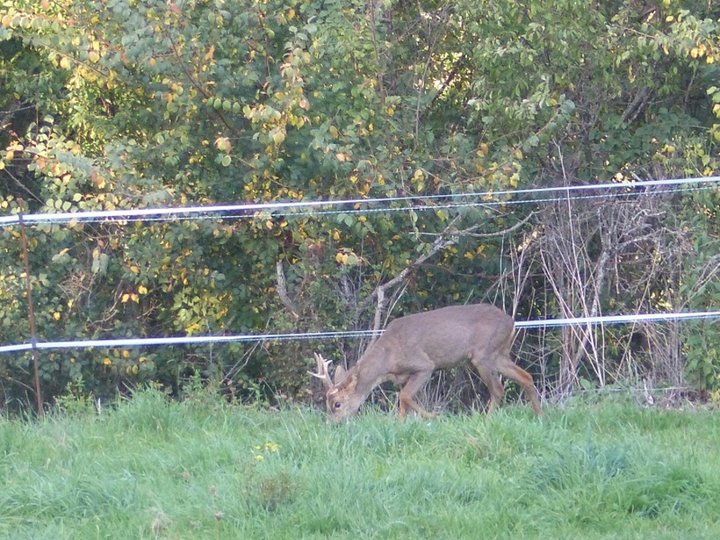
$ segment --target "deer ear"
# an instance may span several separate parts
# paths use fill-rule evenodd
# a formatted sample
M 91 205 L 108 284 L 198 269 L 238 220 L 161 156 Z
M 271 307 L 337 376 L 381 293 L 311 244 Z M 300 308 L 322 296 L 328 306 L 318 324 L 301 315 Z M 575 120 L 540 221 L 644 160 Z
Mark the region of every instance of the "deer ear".
M 357 384 L 357 375 L 355 371 L 351 370 L 347 376 L 342 382 L 339 386 L 342 386 L 343 390 L 353 393 Z
M 341 364 L 336 367 L 334 374 L 334 380 L 336 385 L 338 385 L 342 383 L 347 375 L 347 372 L 344 367 Z

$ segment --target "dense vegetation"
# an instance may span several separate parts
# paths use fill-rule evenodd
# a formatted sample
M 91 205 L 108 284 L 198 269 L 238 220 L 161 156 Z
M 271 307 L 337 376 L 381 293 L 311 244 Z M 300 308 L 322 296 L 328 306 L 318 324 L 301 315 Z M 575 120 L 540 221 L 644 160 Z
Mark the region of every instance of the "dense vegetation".
M 62 399 L 64 411 L 31 423 L 0 417 L 0 537 L 17 539 L 154 538 L 478 538 L 717 538 L 720 531 L 719 424 L 713 411 L 643 409 L 630 402 L 569 403 L 536 419 L 529 410 L 508 407 L 491 416 L 447 415 L 429 422 L 412 418 L 401 424 L 390 415 L 369 413 L 340 426 L 326 424 L 315 410 L 296 409 L 273 412 L 231 405 L 207 393 L 196 393 L 183 402 L 169 401 L 158 391 L 144 391 L 115 408 L 92 409 L 94 403 Z
M 718 189 L 593 192 L 589 198 L 557 200 L 553 197 L 462 197 L 447 205 L 429 196 L 552 186 L 717 175 L 720 137 L 720 8 L 707 0 L 610 1 L 562 0 L 359 1 L 333 0 L 0 0 L 0 212 L 46 212 L 235 202 L 418 196 L 385 212 L 261 213 L 204 220 L 76 223 L 29 227 L 31 277 L 39 339 L 306 331 L 379 327 L 391 316 L 452 303 L 490 301 L 523 318 L 710 309 L 720 306 Z M 316 347 L 337 360 L 354 361 L 365 343 L 351 341 L 172 348 L 54 351 L 41 355 L 39 370 L 46 401 L 69 385 L 104 396 L 152 379 L 177 389 L 190 374 L 222 382 L 230 394 L 246 397 L 270 392 L 277 398 L 307 399 L 310 388 L 306 370 Z M 650 392 L 659 385 L 713 392 L 720 388 L 720 340 L 709 322 L 523 332 L 519 360 L 533 371 L 546 393 L 570 394 L 579 385 L 601 386 L 622 379 L 644 380 Z M 0 229 L 0 344 L 29 340 L 29 321 L 18 227 Z M 34 392 L 28 354 L 0 357 L 3 403 L 29 400 Z M 453 380 L 457 392 L 472 382 L 459 373 Z

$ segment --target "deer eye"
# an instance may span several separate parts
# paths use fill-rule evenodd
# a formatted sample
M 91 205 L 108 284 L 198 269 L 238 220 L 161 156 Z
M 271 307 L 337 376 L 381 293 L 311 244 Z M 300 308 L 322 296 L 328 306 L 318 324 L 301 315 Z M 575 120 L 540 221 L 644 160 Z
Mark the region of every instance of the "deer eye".
M 338 401 L 335 401 L 333 405 L 335 409 L 338 409 L 342 407 L 342 403 Z

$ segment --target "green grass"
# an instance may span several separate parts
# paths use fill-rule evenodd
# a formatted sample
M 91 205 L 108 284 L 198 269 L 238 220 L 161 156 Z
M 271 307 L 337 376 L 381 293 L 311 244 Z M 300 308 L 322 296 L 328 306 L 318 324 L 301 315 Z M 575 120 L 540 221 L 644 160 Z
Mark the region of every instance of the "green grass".
M 622 403 L 573 404 L 547 410 L 542 418 L 535 418 L 526 407 L 504 407 L 492 416 L 442 416 L 430 422 L 412 418 L 402 423 L 386 413 L 365 413 L 340 426 L 326 424 L 321 414 L 304 408 L 272 412 L 227 405 L 206 395 L 178 403 L 167 401 L 159 391 L 149 390 L 98 415 L 83 408 L 30 421 L 0 418 L 0 539 L 169 538 L 176 539 L 295 538 L 453 538 L 720 538 L 720 422 L 714 412 L 649 410 Z

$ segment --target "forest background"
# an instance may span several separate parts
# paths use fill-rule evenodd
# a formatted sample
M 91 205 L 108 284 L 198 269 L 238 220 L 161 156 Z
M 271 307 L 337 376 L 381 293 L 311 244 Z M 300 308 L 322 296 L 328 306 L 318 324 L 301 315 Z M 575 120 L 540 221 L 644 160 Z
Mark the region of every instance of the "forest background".
M 720 303 L 720 193 L 716 184 L 633 189 L 633 181 L 715 176 L 720 167 L 720 6 L 709 0 L 615 1 L 555 0 L 365 1 L 0 0 L 0 211 L 4 214 L 283 201 L 396 198 L 385 206 L 350 206 L 330 212 L 259 212 L 197 220 L 41 224 L 27 228 L 34 311 L 39 340 L 377 329 L 397 315 L 458 303 L 489 301 L 522 319 L 719 309 Z M 45 402 L 70 389 L 105 398 L 151 380 L 178 392 L 187 378 L 213 381 L 237 399 L 311 400 L 315 389 L 306 373 L 316 349 L 340 362 L 354 363 L 367 340 L 303 341 L 43 352 L 38 367 Z M 564 396 L 577 390 L 625 382 L 644 389 L 645 397 L 692 394 L 720 400 L 720 337 L 716 321 L 522 330 L 516 346 L 519 362 L 533 373 L 546 396 Z M 0 344 L 28 341 L 30 334 L 20 227 L 0 229 Z M 30 352 L 0 357 L 0 385 L 4 407 L 33 402 L 35 391 Z M 476 379 L 462 370 L 434 378 L 425 396 L 439 407 L 450 402 L 474 406 Z M 510 196 L 500 191 L 621 182 L 627 189 Z

